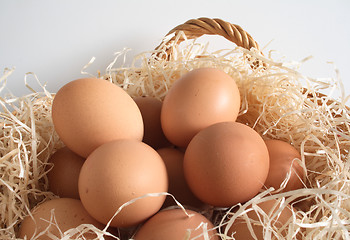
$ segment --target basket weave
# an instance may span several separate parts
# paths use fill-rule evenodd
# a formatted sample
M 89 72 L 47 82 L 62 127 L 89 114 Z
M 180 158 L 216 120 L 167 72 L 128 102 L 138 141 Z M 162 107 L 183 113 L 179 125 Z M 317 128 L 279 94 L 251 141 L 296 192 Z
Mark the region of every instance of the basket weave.
M 254 40 L 252 36 L 248 33 L 241 27 L 239 25 L 233 24 L 217 18 L 214 19 L 202 17 L 197 19 L 191 19 L 182 24 L 179 25 L 170 30 L 165 36 L 164 39 L 165 39 L 169 36 L 173 36 L 167 41 L 167 46 L 172 46 L 176 39 L 176 44 L 179 44 L 186 39 L 178 33 L 183 32 L 187 39 L 196 39 L 204 35 L 214 35 L 221 36 L 234 43 L 239 47 L 246 48 L 244 49 L 250 50 L 253 48 L 257 50 L 262 56 L 263 54 L 260 50 L 258 43 Z M 255 68 L 260 66 L 266 67 L 266 63 L 262 63 L 260 60 L 253 58 L 247 54 L 246 57 L 251 63 L 250 67 Z M 165 47 L 165 53 L 162 57 L 168 59 L 169 61 L 173 52 L 173 47 Z M 155 48 L 156 52 L 164 47 L 161 43 Z M 159 57 L 160 52 L 158 52 Z
M 169 42 L 175 39 L 176 33 L 181 31 L 185 34 L 188 39 L 194 39 L 202 36 L 203 35 L 217 35 L 221 36 L 234 43 L 238 46 L 245 48 L 249 50 L 253 48 L 259 49 L 258 43 L 254 40 L 250 34 L 249 34 L 238 25 L 227 22 L 220 19 L 214 18 L 215 19 L 207 18 L 190 19 L 184 23 L 177 26 L 169 31 L 166 35 L 167 37 L 175 32 L 175 36 L 171 38 Z M 179 43 L 185 39 L 181 39 L 177 42 Z M 168 54 L 171 54 L 171 49 L 170 48 Z M 157 49 L 161 46 L 159 45 L 156 49 Z

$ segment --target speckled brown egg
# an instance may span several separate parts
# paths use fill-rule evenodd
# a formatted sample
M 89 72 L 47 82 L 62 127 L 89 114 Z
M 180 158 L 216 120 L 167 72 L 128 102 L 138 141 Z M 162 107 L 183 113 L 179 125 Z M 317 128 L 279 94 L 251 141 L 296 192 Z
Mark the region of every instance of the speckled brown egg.
M 170 146 L 171 144 L 166 138 L 161 127 L 160 117 L 162 105 L 162 103 L 159 99 L 152 97 L 135 97 L 134 100 L 140 109 L 143 120 L 144 126 L 144 135 L 142 141 L 149 145 L 155 149 Z
M 215 68 L 200 68 L 191 71 L 184 75 L 173 84 L 165 97 L 161 113 L 161 120 L 162 128 L 167 139 L 175 145 L 181 147 L 186 147 L 196 133 L 212 124 L 225 121 L 235 121 L 238 115 L 240 107 L 240 95 L 239 90 L 234 79 L 223 71 Z
M 151 147 L 140 141 L 128 139 L 122 139 L 109 142 L 102 145 L 92 152 L 86 160 L 81 170 L 78 183 L 80 199 L 89 214 L 102 223 L 106 224 L 123 204 L 150 193 L 158 193 L 167 192 L 168 188 L 168 179 L 165 165 L 159 154 Z M 111 222 L 111 227 L 127 227 L 136 225 L 145 220 L 157 212 L 163 204 L 165 199 L 165 195 L 152 196 L 140 199 L 129 205 L 123 208 L 120 212 Z
M 161 211 L 148 220 L 147 222 L 143 224 L 136 234 L 134 238 L 136 240 L 169 240 L 192 239 L 196 239 L 201 240 L 208 239 L 203 236 L 203 228 L 199 226 L 204 224 L 208 231 L 208 237 L 212 240 L 218 240 L 217 232 L 214 228 L 214 225 L 204 216 L 197 212 L 189 210 L 186 210 L 190 217 L 187 216 L 182 209 L 170 209 Z
M 47 175 L 49 183 L 49 190 L 60 197 L 73 198 L 79 199 L 78 185 L 78 181 L 80 170 L 85 160 L 86 159 L 76 154 L 66 147 L 64 147 L 59 149 L 49 158 L 48 162 L 54 165 Z
M 272 187 L 276 189 L 276 190 L 280 188 L 282 183 L 285 181 L 286 177 L 290 174 L 290 178 L 285 186 L 282 191 L 287 191 L 294 190 L 304 187 L 303 181 L 305 174 L 304 169 L 300 162 L 301 156 L 297 149 L 290 144 L 286 142 L 279 140 L 266 140 L 265 142 L 269 152 L 270 164 L 270 168 L 268 176 L 265 183 L 266 188 Z
M 184 176 L 183 163 L 184 153 L 177 149 L 173 148 L 162 148 L 157 150 L 158 153 L 162 158 L 166 166 L 168 175 L 169 183 L 169 188 L 168 192 L 172 194 L 176 199 L 178 201 L 183 205 L 194 207 L 200 209 L 204 208 L 205 204 L 198 199 L 192 192 L 189 188 Z M 171 196 L 167 196 L 166 200 L 163 207 L 167 207 L 173 205 L 177 204 Z
M 228 236 L 233 237 L 235 239 L 254 240 L 252 239 L 264 240 L 264 231 L 263 227 L 260 222 L 260 218 L 264 223 L 264 219 L 268 220 L 271 221 L 271 225 L 275 228 L 275 230 L 279 231 L 278 235 L 279 236 L 271 239 L 285 239 L 286 235 L 288 232 L 288 228 L 287 224 L 292 220 L 293 213 L 293 209 L 289 204 L 285 206 L 281 205 L 279 201 L 273 199 L 256 205 L 260 208 L 257 212 L 253 210 L 248 212 L 247 215 L 254 223 L 252 223 L 252 229 L 256 237 L 256 238 L 253 237 L 248 227 L 247 223 L 244 219 L 240 217 L 233 222 L 232 226 L 228 225 Z M 281 231 L 282 227 L 285 230 Z M 267 219 L 266 216 L 270 216 Z M 301 235 L 296 235 L 299 237 Z
M 54 126 L 60 138 L 65 144 L 70 149 L 79 155 L 86 158 L 93 150 L 104 143 L 114 140 L 124 138 L 142 140 L 143 136 L 143 123 L 141 113 L 133 99 L 120 87 L 106 80 L 94 78 L 85 78 L 72 81 L 62 87 L 57 93 L 54 98 L 52 106 L 52 117 Z
M 186 150 L 184 158 L 184 171 L 186 180 L 191 190 L 201 201 L 215 206 L 224 207 L 232 206 L 238 203 L 242 203 L 249 200 L 259 192 L 266 180 L 269 169 L 269 157 L 267 148 L 261 136 L 252 128 L 243 124 L 235 122 L 224 122 L 214 124 L 202 130 L 192 140 Z
M 37 206 L 32 212 L 33 218 L 27 216 L 22 222 L 20 226 L 19 235 L 20 239 L 21 238 L 27 237 L 27 239 L 32 239 L 32 237 L 37 236 L 47 228 L 49 229 L 42 236 L 34 239 L 43 240 L 47 240 L 52 239 L 49 235 L 49 233 L 52 234 L 60 239 L 61 237 L 60 230 L 62 233 L 69 229 L 75 228 L 82 224 L 91 224 L 100 229 L 104 229 L 103 225 L 90 216 L 84 208 L 80 200 L 68 198 L 56 198 L 58 199 L 49 200 Z M 84 234 L 84 239 L 96 239 L 96 234 L 92 233 L 88 233 Z M 49 226 L 50 219 L 53 224 Z M 54 215 L 55 216 L 51 216 L 52 210 Z M 54 224 L 57 223 L 57 226 Z M 54 217 L 54 221 L 52 217 Z

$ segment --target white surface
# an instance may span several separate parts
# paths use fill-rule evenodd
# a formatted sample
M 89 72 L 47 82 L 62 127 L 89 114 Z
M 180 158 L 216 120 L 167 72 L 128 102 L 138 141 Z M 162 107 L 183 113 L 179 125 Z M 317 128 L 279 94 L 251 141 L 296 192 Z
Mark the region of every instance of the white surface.
M 300 60 L 310 55 L 315 57 L 303 65 L 301 71 L 311 77 L 335 77 L 333 66 L 325 62 L 330 61 L 335 62 L 346 89 L 346 94 L 350 94 L 350 72 L 349 68 L 350 44 L 350 0 L 323 0 L 293 1 L 251 0 L 247 1 L 219 0 L 182 0 L 172 1 L 150 0 L 145 1 L 127 0 L 74 1 L 66 0 L 0 0 L 0 69 L 16 67 L 15 72 L 10 76 L 5 90 L 19 96 L 29 93 L 24 84 L 24 76 L 26 72 L 34 72 L 42 83 L 47 83 L 47 89 L 55 93 L 61 86 L 71 80 L 81 77 L 80 70 L 93 56 L 97 58 L 88 71 L 94 73 L 98 70 L 104 71 L 113 58 L 113 53 L 127 47 L 133 49 L 128 55 L 130 61 L 135 54 L 152 49 L 157 46 L 163 36 L 172 28 L 192 18 L 204 17 L 219 18 L 229 22 L 238 24 L 254 37 L 261 47 L 272 41 L 266 48 L 265 53 L 269 50 L 276 50 L 287 57 L 287 60 Z M 210 45 L 215 49 L 221 49 L 231 45 L 224 40 L 213 38 Z M 35 89 L 39 89 L 33 77 L 29 77 L 30 83 Z

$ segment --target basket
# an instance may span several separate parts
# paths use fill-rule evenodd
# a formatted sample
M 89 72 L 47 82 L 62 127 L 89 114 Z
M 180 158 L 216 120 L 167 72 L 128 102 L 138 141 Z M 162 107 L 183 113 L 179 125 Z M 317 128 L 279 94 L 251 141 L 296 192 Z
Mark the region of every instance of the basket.
M 174 28 L 167 33 L 160 45 L 150 52 L 137 56 L 135 61 L 141 62 L 142 67 L 115 67 L 112 63 L 101 77 L 123 87 L 132 97 L 141 96 L 153 96 L 162 100 L 174 81 L 183 74 L 195 68 L 209 66 L 220 68 L 229 74 L 237 77 L 243 101 L 238 121 L 252 127 L 265 138 L 277 138 L 293 144 L 302 154 L 301 160 L 307 172 L 304 189 L 287 192 L 266 189 L 258 194 L 253 200 L 227 209 L 211 209 L 203 213 L 213 221 L 221 239 L 231 239 L 226 229 L 237 219 L 248 221 L 247 212 L 262 210 L 256 207 L 258 203 L 277 198 L 280 210 L 292 203 L 295 210 L 293 216 L 280 232 L 269 219 L 271 215 L 265 216 L 258 222 L 249 223 L 265 225 L 265 236 L 274 239 L 350 239 L 350 162 L 349 158 L 350 140 L 350 114 L 344 95 L 338 101 L 331 95 L 340 84 L 338 82 L 320 83 L 315 79 L 305 77 L 294 68 L 280 62 L 276 62 L 262 54 L 256 41 L 239 26 L 219 19 L 199 18 L 190 20 Z M 45 90 L 41 93 L 35 93 L 21 98 L 0 99 L 3 109 L 0 120 L 2 144 L 0 163 L 0 239 L 15 239 L 20 222 L 34 206 L 48 199 L 55 198 L 54 194 L 47 191 L 46 164 L 51 154 L 63 145 L 54 130 L 51 118 L 51 106 L 54 95 Z M 205 47 L 196 44 L 195 39 L 204 35 L 220 35 L 238 46 L 231 51 L 219 51 L 213 54 L 208 54 Z M 135 229 L 126 233 L 122 232 L 120 236 L 132 237 Z M 328 86 L 329 94 L 321 92 L 323 86 Z M 180 49 L 180 43 L 184 42 L 188 43 L 185 49 Z M 300 79 L 307 82 L 307 88 L 301 84 Z

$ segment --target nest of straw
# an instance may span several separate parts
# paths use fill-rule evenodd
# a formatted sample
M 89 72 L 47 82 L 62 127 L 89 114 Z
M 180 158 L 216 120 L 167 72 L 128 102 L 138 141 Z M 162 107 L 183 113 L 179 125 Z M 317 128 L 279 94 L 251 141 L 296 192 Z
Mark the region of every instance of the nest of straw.
M 337 77 L 320 80 L 307 77 L 298 72 L 298 66 L 284 62 L 273 60 L 271 56 L 264 57 L 253 49 L 249 51 L 240 47 L 212 52 L 207 52 L 207 45 L 200 44 L 195 41 L 186 41 L 181 46 L 175 41 L 169 42 L 165 38 L 162 44 L 156 51 L 147 52 L 136 56 L 130 66 L 116 66 L 117 59 L 125 56 L 127 51 L 118 52 L 115 60 L 106 69 L 102 77 L 122 87 L 132 96 L 152 96 L 162 100 L 173 82 L 185 73 L 193 69 L 203 67 L 215 67 L 223 70 L 235 79 L 240 90 L 242 102 L 238 121 L 247 124 L 252 127 L 266 139 L 279 139 L 291 143 L 300 153 L 306 171 L 305 188 L 284 193 L 278 189 L 265 189 L 248 202 L 226 209 L 212 209 L 205 215 L 210 217 L 222 239 L 233 239 L 228 236 L 225 226 L 229 226 L 238 218 L 248 220 L 247 211 L 259 211 L 258 203 L 274 199 L 278 200 L 279 206 L 276 214 L 289 204 L 293 206 L 295 211 L 288 223 L 278 230 L 269 219 L 273 216 L 267 215 L 253 223 L 263 225 L 266 239 L 349 239 L 350 221 L 350 161 L 349 157 L 350 141 L 350 112 L 346 104 L 347 99 L 341 81 Z M 48 191 L 47 168 L 47 160 L 56 149 L 60 148 L 62 144 L 53 127 L 51 116 L 51 105 L 55 93 L 49 93 L 43 86 L 43 91 L 20 97 L 11 96 L 0 99 L 2 110 L 0 114 L 0 239 L 15 239 L 20 223 L 33 207 L 46 200 L 58 197 Z M 11 71 L 6 71 L 0 80 L 5 81 Z M 169 47 L 173 50 L 172 56 L 166 56 Z M 251 66 L 257 60 L 265 64 Z M 132 238 L 133 232 L 126 234 L 127 238 Z M 62 238 L 71 239 L 64 232 Z M 177 38 L 186 38 L 182 32 Z M 282 230 L 288 234 L 281 235 Z

